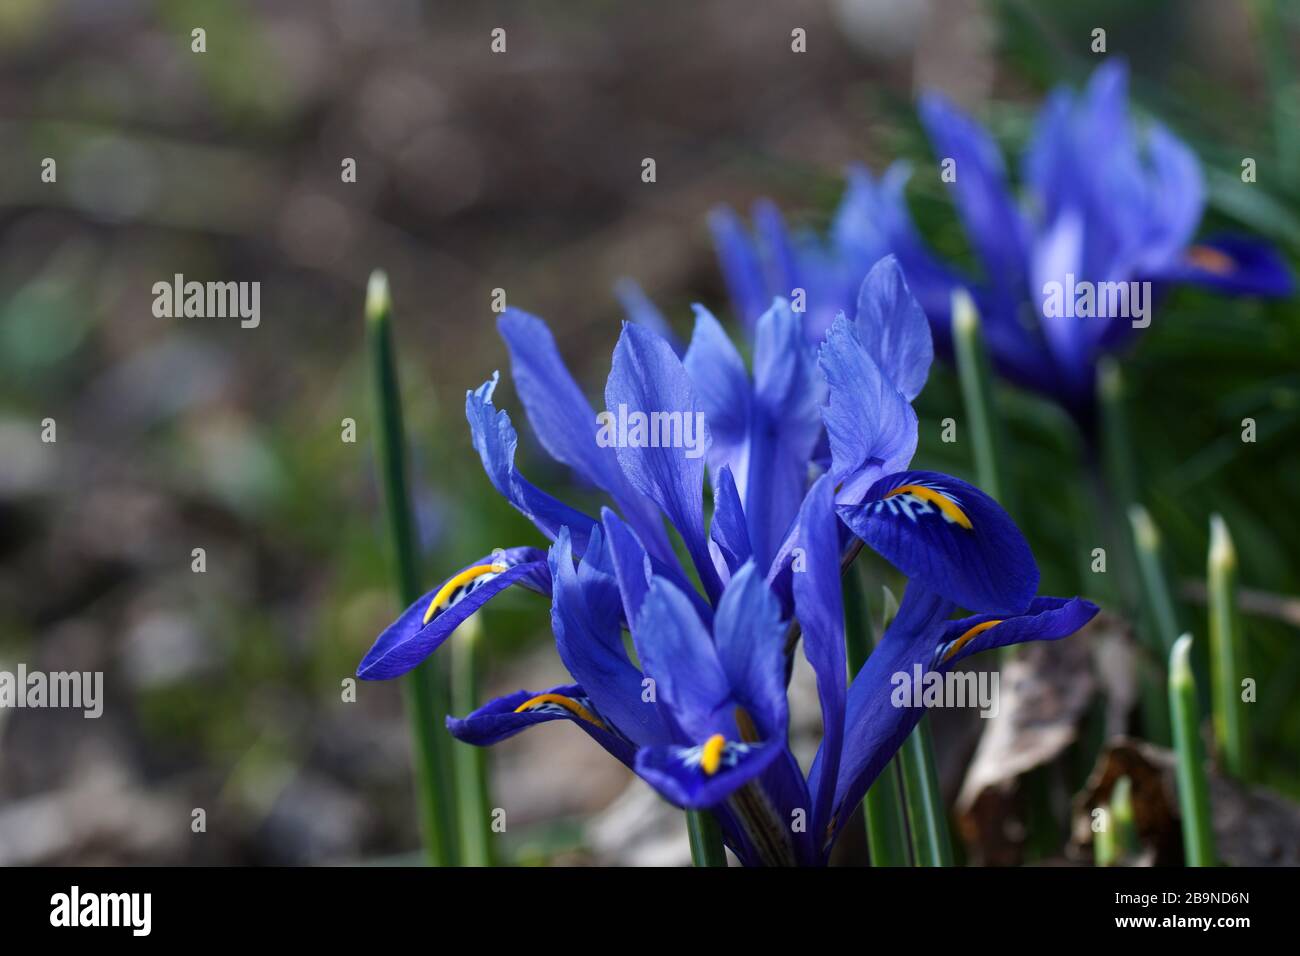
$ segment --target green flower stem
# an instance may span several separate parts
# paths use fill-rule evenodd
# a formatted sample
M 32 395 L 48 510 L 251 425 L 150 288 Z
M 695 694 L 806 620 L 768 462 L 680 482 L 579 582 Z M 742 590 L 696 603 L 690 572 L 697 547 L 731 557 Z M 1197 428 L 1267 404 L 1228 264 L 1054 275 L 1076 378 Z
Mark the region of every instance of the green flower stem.
M 1207 561 L 1212 714 L 1216 745 L 1226 771 L 1235 778 L 1245 780 L 1249 778 L 1251 758 L 1246 720 L 1246 705 L 1241 699 L 1240 682 L 1246 670 L 1245 651 L 1237 605 L 1237 561 L 1235 549 L 1226 522 L 1217 514 L 1211 517 L 1211 540 Z
M 1094 835 L 1094 857 L 1096 866 L 1109 866 L 1122 865 L 1135 854 L 1136 844 L 1130 779 L 1124 775 L 1113 786 L 1109 802 L 1105 807 L 1104 827 Z
M 1118 859 L 1122 861 L 1131 860 L 1136 854 L 1138 847 L 1132 793 L 1131 779 L 1127 776 L 1122 776 L 1115 784 L 1111 791 L 1110 808 L 1110 823 Z
M 466 866 L 492 866 L 492 809 L 486 773 L 486 749 L 457 741 L 452 744 L 454 775 L 458 798 L 460 863 Z M 481 645 L 482 629 L 478 615 L 473 615 L 460 625 L 450 642 L 452 669 L 451 695 L 454 712 L 465 714 L 472 712 L 481 702 Z
M 1113 808 L 1109 803 L 1102 806 L 1104 825 L 1093 834 L 1094 865 L 1098 867 L 1109 867 L 1115 865 L 1119 855 L 1116 845 L 1113 820 Z
M 706 810 L 690 810 L 686 812 L 691 853 L 694 867 L 724 867 L 728 865 L 720 827 L 712 811 Z
M 995 407 L 992 376 L 982 331 L 982 323 L 974 302 L 966 290 L 957 288 L 952 297 L 952 333 L 957 369 L 973 446 L 973 454 L 977 478 L 981 489 L 1000 502 L 1008 512 L 1014 513 L 1009 488 L 1003 472 L 1001 421 Z
M 1107 357 L 1100 362 L 1098 368 L 1097 393 L 1101 422 L 1101 449 L 1107 483 L 1120 508 L 1125 509 L 1137 500 L 1137 468 L 1129 431 L 1124 380 L 1119 365 L 1113 358 Z
M 866 835 L 872 866 L 910 866 L 910 857 L 906 839 L 907 824 L 901 799 L 899 774 L 896 760 L 891 760 L 868 790 L 863 802 Z M 845 574 L 846 641 L 850 684 L 867 660 L 872 646 L 871 625 L 861 574 L 856 567 L 850 566 Z
M 917 866 L 944 867 L 954 863 L 945 810 L 940 791 L 928 716 L 923 718 L 904 743 L 898 755 L 911 831 L 913 858 Z
M 1166 655 L 1170 652 L 1179 632 L 1174 602 L 1163 563 L 1161 543 L 1159 532 L 1146 509 L 1140 505 L 1134 504 L 1128 508 L 1129 521 L 1133 536 L 1145 603 L 1154 626 L 1159 648 Z
M 897 767 L 910 831 L 913 863 L 917 866 L 952 866 L 953 857 L 945 810 L 940 792 L 928 717 L 923 717 L 890 764 Z M 899 604 L 891 591 L 885 587 L 881 632 L 882 636 L 897 615 Z
M 405 447 L 401 403 L 393 351 L 391 324 L 391 301 L 385 274 L 378 270 L 370 276 L 366 302 L 367 334 L 377 400 L 376 448 L 384 493 L 384 502 L 394 556 L 398 597 L 402 607 L 408 606 L 420 597 L 420 577 L 406 477 Z M 443 723 L 448 710 L 449 690 L 445 662 L 430 658 L 409 673 L 403 683 L 413 742 L 417 796 L 427 857 L 432 865 L 454 865 L 457 861 L 454 825 L 456 819 L 449 742 Z
M 1191 634 L 1184 634 L 1175 643 L 1170 656 L 1168 689 L 1176 757 L 1176 776 L 1186 865 L 1199 867 L 1216 865 L 1211 812 L 1204 755 L 1200 737 L 1200 711 L 1195 680 L 1189 658 L 1192 641 Z

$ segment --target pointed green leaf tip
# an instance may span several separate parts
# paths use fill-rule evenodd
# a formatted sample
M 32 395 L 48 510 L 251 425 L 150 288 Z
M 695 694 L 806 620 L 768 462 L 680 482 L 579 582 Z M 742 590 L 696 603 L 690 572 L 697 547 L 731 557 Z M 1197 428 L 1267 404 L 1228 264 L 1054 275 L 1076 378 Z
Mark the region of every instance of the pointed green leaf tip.
M 1199 736 L 1200 720 L 1195 681 L 1190 662 L 1191 634 L 1184 634 L 1174 642 L 1169 662 L 1169 694 L 1176 759 L 1176 776 L 1185 859 L 1188 866 L 1215 866 L 1214 838 L 1204 757 Z
M 882 621 L 880 634 L 883 638 L 884 633 L 889 627 L 898 614 L 899 606 L 899 602 L 888 586 L 882 585 L 883 598 L 882 617 Z
M 1211 529 L 1209 559 L 1212 567 L 1218 567 L 1230 569 L 1236 566 L 1236 553 L 1229 530 L 1221 515 L 1216 513 L 1212 515 L 1210 521 Z
M 952 322 L 954 333 L 968 338 L 980 328 L 980 319 L 974 303 L 969 293 L 963 288 L 957 288 L 952 295 Z
M 371 273 L 368 283 L 365 310 L 366 317 L 370 321 L 380 321 L 386 318 L 391 310 L 391 301 L 386 273 L 380 269 L 376 269 Z
M 1192 643 L 1192 637 L 1190 633 L 1185 633 L 1174 642 L 1170 657 L 1170 683 L 1182 686 L 1194 684 L 1194 680 L 1190 664 L 1189 656 Z
M 1129 518 L 1137 546 L 1142 550 L 1153 551 L 1160 547 L 1160 538 L 1159 533 L 1147 510 L 1141 505 L 1135 504 L 1130 506 L 1128 510 Z

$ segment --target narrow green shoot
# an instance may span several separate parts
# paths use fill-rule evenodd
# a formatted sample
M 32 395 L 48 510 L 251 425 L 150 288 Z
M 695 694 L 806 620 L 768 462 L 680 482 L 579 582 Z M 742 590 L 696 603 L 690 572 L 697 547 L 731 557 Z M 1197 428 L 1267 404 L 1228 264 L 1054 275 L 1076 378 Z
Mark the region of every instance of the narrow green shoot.
M 868 790 L 863 802 L 866 834 L 872 867 L 907 866 L 911 863 L 907 842 L 907 825 L 901 798 L 897 761 L 891 760 Z M 850 567 L 845 575 L 845 599 L 848 675 L 850 684 L 866 662 L 872 646 L 870 617 L 861 576 L 856 567 Z
M 458 799 L 460 863 L 466 866 L 493 866 L 492 839 L 492 809 L 487 780 L 485 748 L 457 742 L 452 745 L 454 773 Z M 462 623 L 449 642 L 452 666 L 451 696 L 454 712 L 467 715 L 481 703 L 482 626 L 477 613 Z
M 928 717 L 922 719 L 904 743 L 890 765 L 897 765 L 910 831 L 913 861 L 915 866 L 951 866 L 954 859 L 940 790 Z M 884 590 L 884 606 L 881 635 L 885 632 L 898 613 L 899 603 L 887 586 Z
M 694 867 L 724 867 L 728 865 L 720 827 L 712 811 L 706 810 L 690 810 L 686 812 L 691 853 Z
M 1163 654 L 1168 654 L 1179 634 L 1176 610 L 1163 561 L 1160 534 L 1146 509 L 1136 502 L 1127 509 L 1133 536 L 1144 600 Z
M 1104 808 L 1103 827 L 1094 834 L 1094 858 L 1096 866 L 1112 866 L 1123 865 L 1136 854 L 1136 836 L 1133 813 L 1130 778 L 1123 776 L 1113 785 L 1109 801 Z
M 398 600 L 404 608 L 420 597 L 420 573 L 406 474 L 405 437 L 391 326 L 391 301 L 385 274 L 377 270 L 370 277 L 366 301 L 367 334 L 376 398 L 377 421 L 376 448 L 394 560 Z M 450 740 L 442 724 L 448 711 L 448 683 L 444 661 L 427 659 L 403 680 L 414 751 L 413 757 L 423 837 L 428 861 L 434 865 L 456 865 L 457 859 L 454 824 L 457 818 L 451 774 Z
M 1195 680 L 1189 658 L 1192 642 L 1191 634 L 1184 634 L 1175 643 L 1170 656 L 1168 686 L 1176 760 L 1176 776 L 1186 865 L 1200 867 L 1215 865 L 1215 852 L 1207 773 L 1200 733 L 1200 711 Z
M 981 320 L 974 302 L 967 291 L 959 288 L 952 294 L 952 328 L 954 352 L 966 414 L 972 441 L 975 469 L 981 489 L 996 499 L 1010 512 L 1014 513 L 1003 469 L 1001 422 L 995 406 L 992 374 L 983 336 Z
M 1207 561 L 1212 715 L 1216 746 L 1226 773 L 1240 780 L 1249 779 L 1251 758 L 1247 721 L 1247 705 L 1242 701 L 1240 683 L 1246 671 L 1245 649 L 1237 603 L 1237 560 L 1235 548 L 1228 527 L 1220 515 L 1211 516 L 1211 538 Z
M 911 832 L 912 850 L 915 866 L 944 867 L 953 865 L 953 855 L 945 809 L 940 790 L 929 719 L 926 715 L 907 738 L 898 754 Z
M 1117 501 L 1121 511 L 1137 501 L 1137 465 L 1133 451 L 1128 422 L 1125 382 L 1119 365 L 1112 357 L 1105 357 L 1098 364 L 1097 394 L 1101 421 L 1101 441 L 1104 470 L 1109 491 Z
M 1131 779 L 1127 776 L 1121 776 L 1112 789 L 1110 803 L 1110 820 L 1118 861 L 1131 860 L 1137 853 L 1138 845 L 1133 803 Z

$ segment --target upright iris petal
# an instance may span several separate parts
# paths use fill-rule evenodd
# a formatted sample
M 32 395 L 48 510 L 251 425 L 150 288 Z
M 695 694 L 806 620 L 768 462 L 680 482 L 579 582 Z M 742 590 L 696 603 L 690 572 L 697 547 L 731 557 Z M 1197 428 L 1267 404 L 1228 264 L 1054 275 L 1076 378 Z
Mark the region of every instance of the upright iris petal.
M 634 324 L 626 324 L 618 342 L 606 387 L 607 410 L 616 413 L 621 407 L 646 416 L 652 425 L 664 416 L 675 416 L 682 429 L 694 429 L 703 416 L 684 366 L 664 340 L 652 332 Z M 681 535 L 709 596 L 720 593 L 720 583 L 708 549 L 704 527 L 702 497 L 704 457 L 690 457 L 689 449 L 656 442 L 649 446 L 629 443 L 618 446 L 618 458 L 631 484 L 658 504 Z M 706 424 L 696 437 L 707 450 L 708 440 Z
M 622 641 L 620 626 L 621 600 L 611 567 L 606 571 L 595 566 L 608 560 L 599 528 L 592 531 L 591 546 L 582 560 L 581 568 L 575 569 L 568 534 L 563 531 L 550 551 L 550 568 L 553 581 L 552 626 L 559 655 L 566 668 L 585 689 L 598 710 L 630 740 L 640 745 L 665 742 L 670 738 L 658 709 L 642 701 L 642 672 L 630 662 Z
M 792 577 L 795 608 L 802 630 L 804 651 L 815 673 L 823 723 L 823 739 L 810 774 L 813 798 L 812 829 L 814 835 L 820 834 L 829 817 L 843 744 L 847 677 L 844 611 L 841 590 L 841 565 L 833 493 L 829 477 L 823 476 L 811 489 L 800 512 L 799 541 L 805 552 L 806 566 Z
M 744 496 L 752 551 L 759 563 L 767 567 L 796 514 L 806 488 L 809 461 L 820 433 L 814 362 L 804 346 L 799 318 L 784 300 L 778 300 L 759 320 L 754 351 L 754 395 L 748 427 L 749 446 L 748 475 Z
M 466 410 L 474 446 L 479 453 L 484 469 L 497 491 L 529 519 L 552 541 L 558 534 L 561 527 L 568 527 L 580 551 L 585 551 L 587 538 L 595 520 L 536 488 L 515 468 L 515 457 L 518 441 L 517 435 L 507 412 L 495 410 L 491 399 L 499 378 L 495 372 L 491 379 L 478 388 L 467 393 Z
M 633 487 L 621 469 L 615 449 L 598 445 L 596 415 L 561 358 L 549 329 L 540 319 L 512 307 L 503 314 L 497 325 L 511 353 L 513 380 L 534 432 L 551 457 L 573 468 L 584 480 L 608 492 L 649 548 L 660 560 L 671 560 L 671 550 L 657 509 L 652 501 Z

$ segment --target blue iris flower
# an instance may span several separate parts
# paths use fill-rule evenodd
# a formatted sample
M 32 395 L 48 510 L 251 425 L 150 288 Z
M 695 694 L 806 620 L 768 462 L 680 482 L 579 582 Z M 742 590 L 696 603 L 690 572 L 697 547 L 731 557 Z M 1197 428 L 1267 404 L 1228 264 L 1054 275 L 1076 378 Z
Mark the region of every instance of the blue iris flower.
M 807 344 L 802 317 L 778 299 L 756 320 L 751 369 L 707 310 L 697 307 L 695 331 L 682 357 L 663 336 L 636 321 L 624 324 L 605 389 L 606 408 L 622 415 L 702 415 L 703 442 L 601 440 L 597 415 L 569 373 L 543 321 L 512 309 L 499 320 L 520 397 L 543 448 L 611 498 L 596 518 L 568 506 L 529 483 L 515 466 L 517 435 L 508 415 L 491 404 L 497 376 L 466 396 L 474 445 L 494 486 L 552 542 L 548 551 L 525 547 L 501 550 L 467 566 L 412 605 L 379 638 L 357 670 L 366 679 L 403 674 L 437 648 L 466 617 L 512 583 L 549 595 L 557 649 L 574 682 L 505 696 L 447 724 L 458 739 L 487 746 L 544 721 L 570 720 L 677 806 L 715 810 L 728 844 L 745 864 L 823 864 L 844 818 L 920 717 L 920 708 L 891 706 L 891 675 L 900 670 L 942 671 L 985 646 L 1065 636 L 1084 624 L 1097 609 L 1081 599 L 1035 598 L 1039 573 L 1024 538 L 996 502 L 963 480 L 908 468 L 918 440 L 912 400 L 923 387 L 933 355 L 929 326 L 893 257 L 875 265 L 860 287 L 854 318 L 836 317 L 818 351 Z M 847 683 L 840 571 L 865 543 L 910 578 L 898 616 L 862 672 Z M 798 633 L 818 681 L 826 733 L 811 773 L 805 776 L 789 750 L 786 680 Z M 714 501 L 707 528 L 703 496 L 706 465 Z M 680 558 L 665 528 L 665 517 L 682 544 Z M 958 605 L 978 616 L 949 622 Z
M 714 215 L 715 242 L 732 300 L 744 324 L 752 324 L 772 294 L 791 295 L 794 288 L 806 290 L 809 339 L 818 342 L 838 311 L 850 309 L 858 278 L 887 251 L 896 255 L 929 319 L 939 348 L 950 353 L 952 290 L 970 288 L 983 317 L 986 337 L 996 368 L 1010 380 L 1055 399 L 1087 426 L 1092 420 L 1096 361 L 1102 354 L 1122 348 L 1149 320 L 1152 301 L 1145 296 L 1141 317 L 1132 295 L 1159 294 L 1172 283 L 1186 282 L 1233 294 L 1288 296 L 1294 286 L 1287 266 L 1272 247 L 1237 235 L 1194 241 L 1206 202 L 1200 163 L 1188 147 L 1157 121 L 1139 131 L 1129 117 L 1126 66 L 1111 60 L 1097 69 L 1082 93 L 1057 88 L 1043 105 L 1021 164 L 1021 202 L 1016 201 L 1000 151 L 984 129 L 944 97 L 930 93 L 919 100 L 920 117 L 939 160 L 955 160 L 952 193 L 980 268 L 974 277 L 938 259 L 917 234 L 903 194 L 911 170 L 904 163 L 893 164 L 878 181 L 862 167 L 850 170 L 847 190 L 826 237 L 789 231 L 770 202 L 756 206 L 752 231 L 726 209 Z

